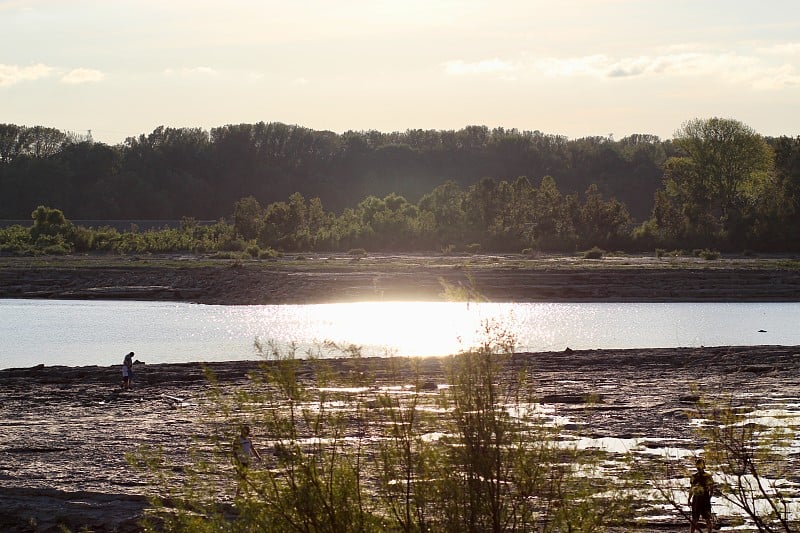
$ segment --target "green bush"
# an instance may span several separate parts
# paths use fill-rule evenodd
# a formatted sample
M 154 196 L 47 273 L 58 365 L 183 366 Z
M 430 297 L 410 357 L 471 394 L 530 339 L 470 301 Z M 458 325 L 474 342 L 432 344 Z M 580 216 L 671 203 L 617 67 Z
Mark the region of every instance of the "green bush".
M 422 381 L 420 362 L 412 358 L 390 358 L 382 363 L 382 378 L 372 375 L 357 346 L 340 347 L 327 342 L 326 347 L 343 354 L 345 371 L 336 373 L 327 361 L 308 353 L 305 360 L 296 357 L 296 349 L 279 350 L 275 345 L 257 345 L 267 359 L 258 372 L 251 374 L 247 385 L 233 390 L 214 387 L 206 402 L 207 414 L 199 423 L 188 464 L 174 465 L 152 450 L 140 449 L 132 458 L 135 463 L 147 468 L 160 485 L 150 518 L 143 524 L 146 531 L 320 531 L 343 532 L 416 531 L 506 531 L 511 523 L 517 531 L 564 531 L 602 531 L 608 524 L 631 519 L 632 505 L 623 482 L 602 475 L 601 456 L 563 444 L 555 428 L 530 407 L 535 400 L 533 385 L 512 367 L 514 336 L 493 323 L 485 323 L 485 340 L 472 350 L 446 359 L 443 364 L 448 387 L 432 388 Z M 230 464 L 231 442 L 242 423 L 268 435 L 272 449 L 263 466 L 239 481 L 234 513 L 219 504 L 238 482 Z
M 465 251 L 470 254 L 476 254 L 480 252 L 481 250 L 481 245 L 478 243 L 472 243 L 465 246 Z
M 363 248 L 355 248 L 348 250 L 347 254 L 354 257 L 363 258 L 368 256 L 367 251 Z
M 258 257 L 260 259 L 276 259 L 280 255 L 275 249 L 270 248 L 260 250 Z
M 585 251 L 583 255 L 583 259 L 602 259 L 605 253 L 605 251 L 595 246 L 589 250 Z
M 245 252 L 248 255 L 253 258 L 258 258 L 260 255 L 261 250 L 259 246 L 255 244 L 251 244 L 246 247 Z
M 694 249 L 692 253 L 694 257 L 701 258 L 707 260 L 714 260 L 719 259 L 721 255 L 719 251 L 713 250 L 705 248 L 707 249 Z
M 6 228 L 0 228 L 0 251 L 15 252 L 21 252 L 31 247 L 31 241 L 30 230 L 20 225 L 13 225 Z
M 233 238 L 227 238 L 227 237 L 219 242 L 218 249 L 225 252 L 242 252 L 246 249 L 246 244 L 244 240 Z

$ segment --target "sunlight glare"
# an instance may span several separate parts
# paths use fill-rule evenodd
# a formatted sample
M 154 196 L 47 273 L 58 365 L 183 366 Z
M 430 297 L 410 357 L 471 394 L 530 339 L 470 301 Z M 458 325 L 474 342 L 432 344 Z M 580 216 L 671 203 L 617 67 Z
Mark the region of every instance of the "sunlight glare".
M 487 304 L 412 302 L 365 302 L 354 304 L 327 304 L 312 307 L 306 323 L 315 328 L 313 334 L 318 342 L 329 341 L 345 344 L 353 344 L 367 348 L 383 347 L 390 353 L 419 356 L 448 355 L 473 347 L 480 338 L 481 323 L 488 319 L 502 319 L 502 311 L 499 307 Z

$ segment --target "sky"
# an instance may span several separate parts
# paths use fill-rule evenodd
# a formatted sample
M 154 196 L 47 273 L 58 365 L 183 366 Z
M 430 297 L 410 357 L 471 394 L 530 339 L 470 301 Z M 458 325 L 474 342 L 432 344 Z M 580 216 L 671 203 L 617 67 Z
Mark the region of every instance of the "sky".
M 452 0 L 285 0 L 277 1 L 213 0 L 0 0 L 0 122 L 28 126 L 41 125 L 82 134 L 90 131 L 94 140 L 113 145 L 163 126 L 211 128 L 238 123 L 279 122 L 340 133 L 350 130 L 404 131 L 408 129 L 459 129 L 468 125 L 513 128 L 575 138 L 610 135 L 617 139 L 640 132 L 668 139 L 688 120 L 713 117 L 734 118 L 766 136 L 800 136 L 800 1 L 796 0 Z

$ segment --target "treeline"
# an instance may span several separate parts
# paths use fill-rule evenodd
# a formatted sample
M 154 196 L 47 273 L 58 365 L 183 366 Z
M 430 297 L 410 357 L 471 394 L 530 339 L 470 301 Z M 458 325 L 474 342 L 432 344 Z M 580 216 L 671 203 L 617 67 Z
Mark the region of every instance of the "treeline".
M 228 214 L 227 210 L 240 198 L 252 195 L 264 204 L 285 199 L 294 192 L 321 199 L 330 210 L 339 211 L 370 195 L 382 197 L 394 192 L 415 203 L 435 187 L 451 180 L 465 188 L 482 179 L 513 180 L 522 175 L 536 182 L 549 174 L 566 194 L 578 194 L 594 183 L 604 196 L 613 197 L 632 207 L 633 216 L 640 220 L 649 214 L 654 192 L 660 186 L 663 162 L 676 151 L 672 143 L 650 135 L 635 135 L 616 141 L 606 137 L 591 137 L 575 140 L 539 132 L 470 126 L 460 130 L 409 130 L 404 132 L 352 131 L 340 134 L 278 123 L 230 125 L 211 129 L 159 127 L 150 134 L 128 138 L 122 145 L 110 146 L 49 128 L 0 124 L 0 219 L 24 219 L 34 205 L 54 205 L 77 219 L 175 219 L 185 216 L 212 220 Z
M 13 196 L 21 203 L 22 187 L 6 180 L 15 168 L 55 165 L 67 154 L 103 153 L 118 162 L 136 160 L 141 171 L 114 174 L 140 184 L 132 189 L 107 185 L 107 197 L 59 182 L 54 197 L 33 214 L 34 226 L 24 245 L 26 228 L 7 229 L 0 238 L 0 250 L 41 249 L 54 245 L 66 251 L 112 250 L 117 251 L 217 250 L 272 249 L 282 251 L 341 251 L 357 248 L 378 251 L 447 250 L 521 251 L 526 249 L 570 252 L 596 246 L 607 250 L 712 249 L 727 251 L 796 251 L 800 244 L 800 138 L 766 139 L 736 120 L 712 118 L 687 121 L 669 143 L 641 135 L 616 142 L 606 139 L 571 141 L 540 134 L 469 128 L 456 132 L 350 133 L 341 136 L 282 125 L 228 126 L 210 132 L 160 129 L 147 138 L 131 139 L 123 146 L 113 148 L 89 142 L 44 143 L 35 156 L 31 147 L 0 151 L 4 162 L 3 203 Z M 159 232 L 118 232 L 109 228 L 75 230 L 67 223 L 49 224 L 45 231 L 39 221 L 55 210 L 77 218 L 94 218 L 92 205 L 116 203 L 125 190 L 126 209 L 102 211 L 104 218 L 163 216 L 173 212 L 154 205 L 187 184 L 195 184 L 197 201 L 213 188 L 191 171 L 179 178 L 175 170 L 191 168 L 208 175 L 218 160 L 211 155 L 225 147 L 240 153 L 235 171 L 228 171 L 232 184 L 212 199 L 217 211 L 232 191 L 238 191 L 224 209 L 228 218 L 211 227 L 197 224 L 190 197 L 181 200 L 187 202 L 183 227 Z M 605 160 L 640 162 L 639 167 L 659 174 L 646 203 L 629 183 L 626 195 L 640 198 L 632 205 L 646 214 L 639 219 L 621 198 L 606 191 L 611 182 L 618 188 L 623 181 L 592 182 L 574 193 L 550 172 L 536 179 L 509 169 L 512 178 L 474 177 L 485 173 L 474 169 L 492 159 L 509 167 L 522 160 L 512 155 L 527 154 L 531 162 L 549 160 L 559 169 L 559 145 L 572 164 L 590 152 L 576 147 L 596 146 L 597 153 L 618 154 Z M 383 194 L 355 195 L 368 182 L 384 188 L 405 164 L 432 156 L 437 142 L 440 156 L 450 153 L 452 168 L 461 168 L 470 178 L 451 179 L 424 190 L 425 180 L 404 184 L 416 190 L 413 197 L 393 189 Z M 340 167 L 345 152 L 331 150 L 356 143 L 373 156 L 374 166 L 365 165 L 347 176 L 363 176 L 351 183 L 309 179 L 291 183 L 285 176 L 320 176 Z M 348 202 L 343 208 L 317 192 L 303 192 L 313 183 Z M 266 134 L 270 131 L 297 132 L 296 144 L 279 146 L 273 142 L 287 136 Z M 160 187 L 142 185 L 139 177 L 162 175 L 173 173 Z M 440 148 L 450 133 L 459 140 L 456 151 Z M 390 165 L 383 157 L 387 151 L 408 153 Z M 252 143 L 254 131 L 259 131 L 274 144 Z M 504 157 L 496 156 L 499 146 L 518 146 Z M 244 132 L 240 142 L 223 141 L 235 131 Z M 415 140 L 417 148 L 407 143 L 379 144 L 388 140 Z M 76 212 L 61 209 L 75 195 Z M 257 165 L 251 156 L 257 152 L 263 160 L 278 163 Z M 583 159 L 586 170 L 603 158 Z M 366 167 L 376 173 L 371 181 L 363 177 Z M 540 142 L 552 149 L 529 150 Z M 263 187 L 262 194 L 253 193 L 250 187 Z M 184 165 L 173 166 L 166 161 L 184 161 Z M 187 148 L 178 158 L 177 145 Z M 185 142 L 192 131 L 195 144 Z M 286 194 L 268 202 L 278 191 Z M 325 159 L 338 164 L 320 165 Z M 271 172 L 275 179 L 262 179 Z

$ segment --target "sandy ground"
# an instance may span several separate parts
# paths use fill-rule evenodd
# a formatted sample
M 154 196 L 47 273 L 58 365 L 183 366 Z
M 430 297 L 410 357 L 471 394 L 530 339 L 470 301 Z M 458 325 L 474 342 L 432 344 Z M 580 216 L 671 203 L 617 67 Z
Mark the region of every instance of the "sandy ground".
M 443 299 L 443 286 L 474 291 L 493 301 L 798 301 L 800 297 L 800 270 L 751 260 L 710 262 L 692 259 L 612 258 L 595 263 L 572 259 L 467 258 L 379 257 L 356 262 L 346 257 L 312 257 L 266 265 L 260 262 L 196 266 L 163 266 L 139 259 L 122 259 L 110 265 L 104 260 L 64 260 L 54 265 L 20 261 L 0 262 L 0 298 L 131 298 L 145 300 L 179 300 L 221 304 L 290 303 L 360 300 Z M 40 367 L 0 370 L 0 531 L 59 531 L 59 526 L 96 531 L 138 531 L 137 522 L 156 488 L 144 475 L 129 468 L 124 455 L 142 445 L 164 445 L 177 461 L 186 460 L 184 445 L 194 433 L 207 387 L 200 364 L 138 365 L 135 390 L 120 391 L 118 367 Z M 583 400 L 588 394 L 602 400 L 591 407 L 590 424 L 579 427 L 582 436 L 652 439 L 651 446 L 700 446 L 687 440 L 686 410 L 696 397 L 696 388 L 716 394 L 733 393 L 760 409 L 794 405 L 800 412 L 800 347 L 718 347 L 698 349 L 635 350 L 602 350 L 516 355 L 514 364 L 532 371 L 534 392 L 544 404 L 569 417 L 588 412 Z M 255 362 L 211 363 L 222 383 L 230 387 L 246 384 Z M 669 520 L 646 520 L 628 530 L 647 531 L 689 530 L 675 512 Z M 426 359 L 425 370 L 429 382 L 444 383 L 439 358 Z M 384 371 L 386 360 L 370 359 L 375 386 L 391 383 Z M 800 458 L 795 450 L 791 459 L 800 473 Z

